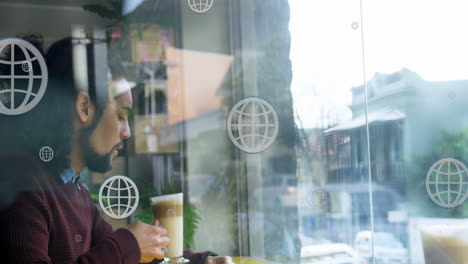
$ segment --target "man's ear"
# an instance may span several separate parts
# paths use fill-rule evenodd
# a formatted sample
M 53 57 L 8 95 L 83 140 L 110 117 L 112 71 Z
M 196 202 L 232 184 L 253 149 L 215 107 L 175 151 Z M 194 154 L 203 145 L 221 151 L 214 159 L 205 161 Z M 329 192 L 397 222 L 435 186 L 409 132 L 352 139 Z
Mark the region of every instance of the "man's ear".
M 93 118 L 94 110 L 94 106 L 92 103 L 88 94 L 84 92 L 79 92 L 76 99 L 75 104 L 75 112 L 79 121 L 83 122 L 84 123 L 89 123 Z

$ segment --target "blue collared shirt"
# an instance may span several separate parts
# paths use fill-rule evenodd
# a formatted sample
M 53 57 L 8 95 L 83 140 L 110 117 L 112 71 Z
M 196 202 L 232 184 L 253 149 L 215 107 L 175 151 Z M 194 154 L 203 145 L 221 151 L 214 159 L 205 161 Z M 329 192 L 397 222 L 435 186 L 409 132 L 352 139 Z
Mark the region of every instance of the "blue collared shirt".
M 80 173 L 76 174 L 73 168 L 66 168 L 60 175 L 60 177 L 65 184 L 68 183 L 73 183 L 77 184 L 78 189 L 80 190 L 80 188 L 78 184 L 80 177 Z

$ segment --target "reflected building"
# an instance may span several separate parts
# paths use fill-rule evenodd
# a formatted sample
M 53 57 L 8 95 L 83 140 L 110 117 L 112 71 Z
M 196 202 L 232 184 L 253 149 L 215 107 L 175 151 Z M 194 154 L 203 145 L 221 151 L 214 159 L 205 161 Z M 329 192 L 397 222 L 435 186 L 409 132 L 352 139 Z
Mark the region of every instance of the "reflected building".
M 466 127 L 468 119 L 464 118 L 466 107 L 464 100 L 468 95 L 468 81 L 462 80 L 434 82 L 424 80 L 416 73 L 404 68 L 397 72 L 389 74 L 376 73 L 367 84 L 368 97 L 367 120 L 365 105 L 365 85 L 352 87 L 352 103 L 350 107 L 354 119 L 324 130 L 326 148 L 327 174 L 327 185 L 353 184 L 357 186 L 368 184 L 369 170 L 367 151 L 368 143 L 370 147 L 370 169 L 374 190 L 373 201 L 380 208 L 374 208 L 375 229 L 395 231 L 395 225 L 404 225 L 408 219 L 393 220 L 388 212 L 402 210 L 403 197 L 408 199 L 415 185 L 413 177 L 420 176 L 423 185 L 425 175 L 420 170 L 416 176 L 414 170 L 418 163 L 418 158 L 433 152 L 441 137 L 441 130 L 457 131 Z M 360 200 L 360 205 L 351 204 L 350 209 L 360 217 L 352 217 L 353 226 L 368 226 L 370 211 L 365 205 L 369 205 L 368 192 Z M 375 189 L 381 189 L 391 196 L 380 194 Z M 366 120 L 369 128 L 369 142 L 367 142 Z
M 464 119 L 466 104 L 462 99 L 468 95 L 467 87 L 468 81 L 462 80 L 437 82 L 425 81 L 418 74 L 404 68 L 400 71 L 390 74 L 376 73 L 367 85 L 368 93 L 368 110 L 367 120 L 369 124 L 370 152 L 371 169 L 373 181 L 404 193 L 406 176 L 405 167 L 410 168 L 415 158 L 431 152 L 440 137 L 441 128 L 448 131 L 456 131 L 466 127 L 468 120 Z M 334 183 L 347 182 L 354 183 L 368 180 L 365 104 L 365 89 L 362 85 L 352 88 L 352 103 L 350 107 L 353 119 L 325 130 L 328 167 L 328 183 Z

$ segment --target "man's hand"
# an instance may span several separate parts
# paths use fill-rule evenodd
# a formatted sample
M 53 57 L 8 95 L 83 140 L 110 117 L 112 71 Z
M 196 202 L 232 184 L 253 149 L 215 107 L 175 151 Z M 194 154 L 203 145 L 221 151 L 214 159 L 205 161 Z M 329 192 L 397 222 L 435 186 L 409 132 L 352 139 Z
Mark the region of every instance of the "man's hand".
M 152 226 L 138 221 L 132 224 L 127 229 L 132 232 L 136 239 L 137 239 L 141 254 L 140 263 L 147 263 L 152 261 L 156 258 L 157 259 L 164 259 L 164 253 L 162 248 L 167 247 L 170 241 L 167 236 L 167 232 L 163 227 L 159 227 L 159 223 L 156 219 Z
M 227 256 L 223 257 L 216 257 L 211 256 L 207 257 L 204 263 L 205 264 L 235 264 L 232 261 L 231 257 Z

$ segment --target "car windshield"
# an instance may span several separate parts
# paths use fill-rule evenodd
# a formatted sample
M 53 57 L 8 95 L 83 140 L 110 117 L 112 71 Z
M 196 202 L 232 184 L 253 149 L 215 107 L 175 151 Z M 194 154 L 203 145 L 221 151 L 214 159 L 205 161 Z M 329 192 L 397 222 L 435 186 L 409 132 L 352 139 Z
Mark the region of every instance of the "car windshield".
M 388 234 L 381 234 L 377 233 L 376 235 L 375 233 L 374 244 L 377 247 L 396 248 L 403 248 L 401 242 L 397 241 L 392 235 Z

